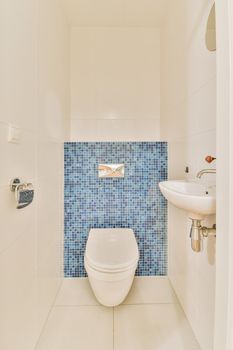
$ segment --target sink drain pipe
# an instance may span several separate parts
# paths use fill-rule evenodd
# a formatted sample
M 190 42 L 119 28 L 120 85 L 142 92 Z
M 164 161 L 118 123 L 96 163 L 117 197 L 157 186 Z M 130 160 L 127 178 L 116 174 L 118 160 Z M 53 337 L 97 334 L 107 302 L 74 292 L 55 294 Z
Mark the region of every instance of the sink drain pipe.
M 196 252 L 200 252 L 202 248 L 202 242 L 203 238 L 207 238 L 211 236 L 217 237 L 216 236 L 216 225 L 214 224 L 212 228 L 208 228 L 201 225 L 201 220 L 193 219 L 192 220 L 192 224 L 190 232 L 191 244 L 192 250 Z

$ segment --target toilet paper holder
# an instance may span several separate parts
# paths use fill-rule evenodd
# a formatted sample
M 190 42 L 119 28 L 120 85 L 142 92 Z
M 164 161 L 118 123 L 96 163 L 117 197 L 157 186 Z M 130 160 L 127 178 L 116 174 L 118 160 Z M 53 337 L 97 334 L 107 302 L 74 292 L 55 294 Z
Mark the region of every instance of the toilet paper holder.
M 15 193 L 16 207 L 16 209 L 21 209 L 26 207 L 30 204 L 32 203 L 34 196 L 34 190 L 33 185 L 32 183 L 20 182 L 22 181 L 18 178 L 15 178 L 11 180 L 10 185 L 10 190 Z

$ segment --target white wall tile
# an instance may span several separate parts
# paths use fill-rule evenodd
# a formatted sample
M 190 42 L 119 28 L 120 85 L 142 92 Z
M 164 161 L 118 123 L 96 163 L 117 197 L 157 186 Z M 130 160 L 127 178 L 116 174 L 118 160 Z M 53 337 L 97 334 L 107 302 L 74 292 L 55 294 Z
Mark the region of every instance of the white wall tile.
M 0 241 L 0 254 L 6 250 L 22 235 L 30 228 L 34 228 L 35 218 L 35 202 L 24 210 L 17 210 L 16 205 L 15 194 L 10 191 L 9 186 L 2 186 L 0 189 L 0 208 L 1 218 Z
M 50 178 L 51 177 L 56 174 L 60 174 L 63 173 L 63 143 L 58 139 L 54 139 L 47 136 L 40 136 L 36 145 L 36 174 L 37 178 L 43 178 L 47 177 L 48 179 L 48 174 L 51 174 Z
M 30 224 L 29 220 L 27 228 L 23 234 L 15 240 L 9 249 L 0 254 L 0 276 L 1 280 L 0 297 L 0 307 L 1 311 L 0 320 L 0 345 L 1 349 L 8 350 L 22 349 L 31 350 L 35 343 L 37 335 L 36 328 L 36 303 L 35 266 L 34 264 L 36 252 L 35 239 L 35 226 Z M 7 234 L 11 234 L 10 230 Z
M 216 127 L 215 123 L 216 105 L 216 54 L 205 49 L 205 31 L 209 12 L 212 6 L 212 0 L 203 0 L 194 1 L 179 0 L 170 6 L 161 37 L 162 54 L 161 81 L 161 138 L 169 141 L 169 177 L 174 179 L 195 178 L 197 173 L 200 169 L 216 167 L 216 164 L 209 165 L 203 160 L 207 154 L 215 156 L 216 148 Z M 198 254 L 191 251 L 189 234 L 191 222 L 185 212 L 169 205 L 169 220 L 168 224 L 169 240 L 169 277 L 202 349 L 213 350 L 215 281 L 215 239 L 209 239 L 204 242 L 204 250 Z M 215 175 L 204 175 L 202 181 L 215 184 Z M 212 226 L 216 218 L 213 216 L 202 223 L 207 226 Z M 187 165 L 190 169 L 189 174 L 185 174 L 184 170 Z
M 36 142 L 35 133 L 28 131 L 23 130 L 25 129 L 20 129 L 20 139 L 19 143 L 8 143 L 8 132 L 9 124 L 3 123 L 0 122 L 0 158 L 3 164 L 1 168 L 0 179 L 0 185 L 7 186 L 13 178 L 18 177 L 23 181 L 31 181 L 35 176 L 35 152 Z
M 175 4 L 168 7 L 167 16 L 165 23 L 166 31 L 162 31 L 161 42 L 161 48 L 163 52 L 161 61 L 163 64 L 161 68 L 162 74 L 161 85 L 162 89 L 166 85 L 166 94 L 162 94 L 162 99 L 166 100 L 166 105 L 172 107 L 180 103 L 185 99 L 192 95 L 216 75 L 216 56 L 215 52 L 209 52 L 205 46 L 205 33 L 208 16 L 213 3 L 213 0 L 207 0 L 203 1 L 199 0 L 194 3 L 190 0 L 177 0 Z M 169 80 L 169 84 L 165 83 Z
M 34 108 L 35 102 L 35 91 L 34 87 L 35 75 L 35 39 L 36 23 L 34 14 L 36 2 L 29 0 L 24 0 L 20 1 L 14 0 L 10 2 L 3 0 L 1 1 L 2 9 L 1 13 L 4 14 L 0 22 L 0 45 L 1 55 L 0 74 L 1 78 L 0 91 L 1 100 L 0 107 L 0 121 L 10 122 L 19 127 L 30 130 L 35 128 L 35 112 Z
M 115 140 L 119 137 L 119 126 L 123 139 L 148 140 L 152 134 L 146 126 L 153 120 L 160 120 L 160 33 L 157 29 L 149 28 L 80 28 L 74 27 L 71 31 L 71 112 L 72 126 L 71 136 L 72 140 L 82 135 L 102 141 L 109 137 Z M 159 136 L 159 125 L 154 125 L 153 139 Z M 75 126 L 76 123 L 82 124 L 80 132 Z M 141 121 L 139 129 L 136 125 Z M 134 130 L 131 127 L 135 124 Z
M 144 0 L 143 3 L 139 0 L 99 0 L 97 4 L 95 0 L 63 0 L 64 6 L 68 16 L 69 22 L 72 26 L 93 26 L 102 27 L 106 26 L 127 27 L 131 26 L 136 27 L 159 27 L 163 19 L 163 14 L 166 8 L 168 1 L 164 0 L 150 1 L 152 0 Z
M 209 164 L 205 161 L 205 157 L 208 155 L 216 156 L 216 133 L 215 129 L 210 131 L 204 132 L 193 135 L 187 138 L 186 143 L 186 161 L 189 166 L 190 171 L 189 178 L 195 178 L 198 171 L 205 168 L 216 168 L 216 162 Z M 201 181 L 209 181 L 211 185 L 213 182 L 216 183 L 216 178 L 215 174 L 204 174 Z
M 39 19 L 37 37 L 37 59 L 38 63 L 37 68 L 37 111 L 38 115 L 37 120 L 37 130 L 43 137 L 46 136 L 60 140 L 69 134 L 68 126 L 69 112 L 69 30 L 64 13 L 61 7 L 60 1 L 56 0 L 39 0 L 38 15 Z
M 138 141 L 155 141 L 160 140 L 160 120 L 156 119 L 135 120 L 133 119 L 89 119 L 71 119 L 71 141 Z
M 69 124 L 68 120 L 69 114 L 69 32 L 67 23 L 59 0 L 40 0 L 38 4 L 37 59 L 37 77 L 36 81 L 37 91 L 37 129 L 38 141 L 36 147 L 36 177 L 35 181 L 37 192 L 36 238 L 37 256 L 36 266 L 37 276 L 37 316 L 38 330 L 40 331 L 44 323 L 61 283 L 63 267 L 62 246 L 63 240 L 62 236 L 63 230 L 63 198 L 62 194 L 63 190 L 63 146 L 62 142 L 67 136 L 69 132 Z
M 197 91 L 186 101 L 187 107 L 187 116 L 186 114 L 187 122 L 187 129 L 186 134 L 190 136 L 190 135 L 194 135 L 200 133 L 206 132 L 212 130 L 216 130 L 216 75 L 210 80 Z
M 0 40 L 1 44 L 0 67 L 1 80 L 0 85 L 0 155 L 1 163 L 0 186 L 0 277 L 2 282 L 0 290 L 0 349 L 5 350 L 29 350 L 33 349 L 60 285 L 62 269 L 63 187 L 63 151 L 62 142 L 69 132 L 69 98 L 69 39 L 68 26 L 59 0 L 32 0 L 10 1 L 1 0 L 0 5 Z M 9 181 L 14 177 L 18 177 L 23 181 L 31 181 L 35 189 L 35 197 L 31 206 L 17 211 L 14 195 L 9 188 Z M 12 124 L 20 129 L 21 135 L 19 144 L 8 143 L 8 124 Z

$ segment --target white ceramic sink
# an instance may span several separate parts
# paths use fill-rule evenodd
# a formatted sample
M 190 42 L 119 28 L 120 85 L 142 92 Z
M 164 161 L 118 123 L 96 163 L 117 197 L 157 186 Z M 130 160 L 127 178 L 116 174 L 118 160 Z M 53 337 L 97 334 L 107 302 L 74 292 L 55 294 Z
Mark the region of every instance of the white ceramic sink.
M 200 220 L 204 219 L 206 215 L 216 214 L 216 201 L 215 186 L 207 186 L 194 181 L 186 181 L 172 180 L 170 181 L 159 182 L 159 186 L 161 191 L 164 196 L 169 202 L 177 207 L 182 209 L 188 212 L 191 219 L 196 219 Z

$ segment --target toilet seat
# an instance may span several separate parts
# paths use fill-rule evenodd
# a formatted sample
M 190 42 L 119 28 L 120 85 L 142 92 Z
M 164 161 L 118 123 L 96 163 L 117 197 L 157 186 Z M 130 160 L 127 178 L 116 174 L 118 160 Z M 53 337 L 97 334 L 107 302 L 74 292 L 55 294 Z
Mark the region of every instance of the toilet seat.
M 134 267 L 138 262 L 138 258 L 131 262 L 131 263 L 123 265 L 121 264 L 113 266 L 111 265 L 102 265 L 95 262 L 86 256 L 85 257 L 85 264 L 92 268 L 92 269 L 100 272 L 109 273 L 117 273 L 124 272 Z
M 89 277 L 93 277 L 99 280 L 100 281 L 106 281 L 111 282 L 124 280 L 125 279 L 132 275 L 132 270 L 133 272 L 133 276 L 137 267 L 137 264 L 136 264 L 131 268 L 124 271 L 116 272 L 110 273 L 112 272 L 105 272 L 99 271 L 94 269 L 85 262 L 85 267 Z
M 138 262 L 139 256 L 138 249 L 134 234 L 131 229 L 91 229 L 89 235 L 86 247 L 85 258 L 86 263 L 92 268 L 98 271 L 109 273 L 120 272 L 126 271 L 132 267 Z

